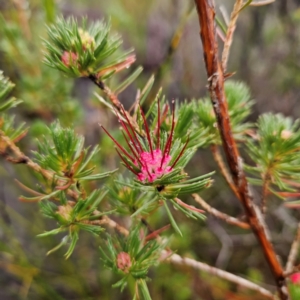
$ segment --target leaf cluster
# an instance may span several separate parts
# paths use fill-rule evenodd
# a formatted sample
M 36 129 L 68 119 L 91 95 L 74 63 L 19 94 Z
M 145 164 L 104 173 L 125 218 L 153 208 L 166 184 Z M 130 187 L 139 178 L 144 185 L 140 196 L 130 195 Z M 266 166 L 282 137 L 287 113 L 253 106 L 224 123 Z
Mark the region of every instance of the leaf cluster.
M 104 247 L 100 247 L 101 259 L 106 267 L 123 276 L 123 278 L 112 286 L 119 287 L 123 290 L 127 284 L 129 277 L 133 278 L 139 284 L 144 284 L 140 282 L 146 280 L 149 268 L 158 264 L 161 252 L 164 248 L 166 243 L 159 243 L 155 240 L 148 241 L 145 236 L 141 238 L 141 230 L 140 226 L 136 226 L 131 229 L 128 237 L 112 238 L 109 234 L 107 237 L 106 250 Z M 118 255 L 121 253 L 125 253 L 129 255 L 131 267 L 125 272 L 118 267 Z M 147 289 L 145 292 L 148 296 L 146 298 L 143 291 L 144 299 L 151 299 L 148 290 L 146 284 L 145 286 L 141 287 Z
M 58 179 L 67 180 L 68 183 L 73 183 L 79 180 L 83 181 L 88 180 L 98 180 L 109 176 L 114 172 L 109 172 L 96 174 L 92 174 L 96 166 L 90 166 L 90 163 L 93 157 L 98 154 L 99 149 L 96 145 L 89 154 L 89 148 L 84 148 L 84 138 L 76 134 L 74 130 L 69 128 L 62 128 L 59 122 L 55 122 L 50 126 L 49 130 L 51 141 L 50 143 L 48 138 L 44 136 L 43 140 L 38 142 L 38 151 L 34 152 L 37 162 L 45 169 L 53 171 Z
M 247 166 L 247 170 L 254 175 L 259 177 L 259 179 L 252 178 L 252 182 L 259 185 L 262 185 L 264 181 L 269 179 L 273 185 L 282 190 L 293 191 L 291 184 L 295 181 L 299 181 L 300 144 L 299 119 L 295 122 L 289 117 L 285 117 L 280 114 L 275 114 L 267 113 L 259 117 L 257 124 L 257 132 L 256 141 L 248 139 L 247 144 L 248 152 L 251 158 L 254 162 L 256 166 Z
M 158 202 L 159 198 L 155 189 L 151 188 L 141 189 L 141 186 L 130 178 L 125 178 L 121 175 L 116 178 L 112 178 L 108 185 L 108 189 L 109 191 L 108 196 L 112 205 L 117 212 L 123 215 L 130 215 L 133 217 L 139 214 L 143 215 L 147 215 L 153 211 L 158 207 Z
M 245 141 L 245 135 L 250 129 L 252 125 L 251 123 L 245 121 L 250 114 L 254 102 L 251 98 L 249 88 L 245 84 L 241 82 L 237 82 L 229 80 L 225 82 L 225 93 L 227 98 L 229 115 L 232 128 L 232 132 L 235 139 L 239 142 Z M 198 121 L 197 120 L 198 127 L 206 133 L 207 144 L 221 144 L 221 141 L 214 112 L 213 107 L 209 98 L 205 98 L 198 101 L 194 101 L 195 108 Z
M 15 128 L 14 121 L 14 116 L 10 116 L 5 113 L 10 109 L 13 108 L 23 102 L 14 97 L 10 96 L 11 92 L 15 85 L 7 78 L 3 76 L 3 72 L 0 70 L 0 130 L 8 137 L 13 141 L 16 141 L 22 138 L 25 134 L 27 130 L 24 128 L 26 123 L 22 123 Z
M 89 26 L 87 23 L 87 19 L 83 18 L 79 27 L 77 20 L 72 17 L 65 19 L 61 17 L 56 20 L 55 24 L 48 26 L 48 31 L 49 41 L 45 40 L 45 45 L 47 52 L 45 58 L 46 65 L 59 70 L 72 77 L 87 77 L 91 74 L 95 74 L 103 80 L 108 78 L 115 72 L 121 64 L 125 63 L 131 50 L 123 53 L 120 49 L 122 41 L 119 36 L 110 33 L 110 24 L 103 21 L 92 22 Z
M 98 235 L 104 230 L 101 226 L 88 222 L 97 219 L 101 219 L 102 216 L 111 212 L 101 213 L 96 210 L 106 194 L 106 192 L 102 190 L 94 190 L 86 199 L 80 198 L 75 203 L 68 200 L 64 191 L 58 191 L 58 197 L 59 205 L 48 200 L 39 201 L 40 209 L 44 216 L 54 219 L 59 223 L 59 227 L 57 228 L 38 235 L 39 237 L 43 237 L 51 235 L 55 235 L 68 230 L 68 235 L 63 239 L 63 243 L 59 244 L 59 247 L 55 247 L 55 249 L 50 250 L 50 253 L 67 243 L 70 243 L 69 249 L 65 255 L 67 259 L 72 253 L 79 238 L 79 231 L 82 230 Z

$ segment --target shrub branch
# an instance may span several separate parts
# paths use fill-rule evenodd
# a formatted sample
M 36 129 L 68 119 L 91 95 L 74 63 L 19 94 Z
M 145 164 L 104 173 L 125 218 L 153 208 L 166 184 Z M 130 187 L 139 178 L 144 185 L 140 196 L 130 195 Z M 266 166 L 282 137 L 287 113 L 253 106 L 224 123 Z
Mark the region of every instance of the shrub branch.
M 202 42 L 205 61 L 208 79 L 208 86 L 222 141 L 223 146 L 233 181 L 237 188 L 247 217 L 252 229 L 258 240 L 272 273 L 276 283 L 279 296 L 283 300 L 290 299 L 282 267 L 275 252 L 272 244 L 268 238 L 267 233 L 257 214 L 252 198 L 242 164 L 242 160 L 239 154 L 237 146 L 232 134 L 228 109 L 224 87 L 224 76 L 221 64 L 218 57 L 218 47 L 216 39 L 215 18 L 215 12 L 212 0 L 195 0 L 195 4 L 197 8 L 200 27 L 200 35 Z

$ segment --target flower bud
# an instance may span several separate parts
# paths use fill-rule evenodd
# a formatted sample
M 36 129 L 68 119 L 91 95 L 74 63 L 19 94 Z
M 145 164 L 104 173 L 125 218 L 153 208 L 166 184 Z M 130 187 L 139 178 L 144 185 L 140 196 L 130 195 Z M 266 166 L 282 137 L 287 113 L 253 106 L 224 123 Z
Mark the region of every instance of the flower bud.
M 81 28 L 79 28 L 79 34 L 81 39 L 82 45 L 83 50 L 86 51 L 88 49 L 89 49 L 93 50 L 95 46 L 95 41 L 93 37 L 88 33 L 90 32 L 85 31 Z
M 58 209 L 57 213 L 67 221 L 69 221 L 71 212 L 72 212 L 73 208 L 69 205 L 64 205 L 66 206 L 59 206 Z
M 61 57 L 62 64 L 63 63 L 66 67 L 70 67 L 72 65 L 76 65 L 78 60 L 78 55 L 76 53 L 72 52 L 64 51 Z
M 292 136 L 292 132 L 288 130 L 282 130 L 281 134 L 281 138 L 285 140 L 291 137 Z
M 125 252 L 120 252 L 117 256 L 117 265 L 118 269 L 122 270 L 125 273 L 129 273 L 129 270 L 131 266 L 131 259 L 129 254 Z

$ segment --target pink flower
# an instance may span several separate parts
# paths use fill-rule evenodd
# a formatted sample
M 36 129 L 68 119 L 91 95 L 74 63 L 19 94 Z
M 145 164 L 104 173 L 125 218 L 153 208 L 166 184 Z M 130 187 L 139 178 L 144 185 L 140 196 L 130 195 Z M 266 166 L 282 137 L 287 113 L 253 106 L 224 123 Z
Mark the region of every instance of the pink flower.
M 292 282 L 292 283 L 296 284 L 300 284 L 300 272 L 296 273 L 295 273 L 290 276 L 290 278 Z
M 123 128 L 123 134 L 130 151 L 125 150 L 107 131 L 106 129 L 102 127 L 109 136 L 115 143 L 117 147 L 117 152 L 127 168 L 136 175 L 138 180 L 144 183 L 151 183 L 157 179 L 161 178 L 164 175 L 171 172 L 182 155 L 187 145 L 188 140 L 175 160 L 174 159 L 171 165 L 172 158 L 170 154 L 172 145 L 175 125 L 175 101 L 172 101 L 173 110 L 172 111 L 172 121 L 171 130 L 163 148 L 160 142 L 160 136 L 161 118 L 165 118 L 168 108 L 164 110 L 162 117 L 160 114 L 160 106 L 158 100 L 158 115 L 156 127 L 152 136 L 151 135 L 145 116 L 141 108 L 140 109 L 144 124 L 146 135 L 145 141 L 142 142 L 141 138 L 138 136 L 128 118 L 124 108 L 121 108 L 126 120 L 126 124 L 119 115 L 119 121 Z M 156 142 L 152 141 L 154 135 L 156 139 Z M 145 143 L 148 147 L 146 148 Z
M 131 259 L 129 254 L 125 252 L 120 252 L 117 256 L 117 265 L 118 269 L 122 270 L 124 273 L 128 273 L 131 266 Z
M 78 59 L 78 55 L 76 53 L 72 52 L 64 51 L 61 57 L 61 60 L 63 64 L 67 67 L 69 67 L 71 65 L 75 65 L 77 63 Z

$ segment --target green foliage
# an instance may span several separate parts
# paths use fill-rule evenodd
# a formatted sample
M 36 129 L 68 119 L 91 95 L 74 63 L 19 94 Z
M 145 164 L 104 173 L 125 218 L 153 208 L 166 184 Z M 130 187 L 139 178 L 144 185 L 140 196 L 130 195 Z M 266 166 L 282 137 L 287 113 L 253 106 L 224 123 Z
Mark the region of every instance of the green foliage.
M 45 217 L 55 219 L 60 226 L 57 228 L 38 235 L 39 237 L 43 237 L 51 235 L 55 235 L 68 230 L 68 236 L 65 236 L 60 244 L 48 252 L 51 253 L 67 243 L 70 243 L 68 250 L 65 255 L 68 259 L 72 253 L 79 238 L 78 231 L 83 230 L 98 235 L 104 230 L 99 224 L 94 224 L 90 221 L 101 218 L 100 217 L 111 212 L 100 213 L 97 209 L 107 192 L 100 190 L 94 190 L 86 199 L 79 198 L 76 203 L 72 203 L 68 200 L 64 191 L 58 191 L 58 196 L 58 200 L 60 205 L 56 205 L 55 203 L 48 200 L 39 201 L 41 211 Z
M 87 25 L 87 21 L 84 17 L 79 27 L 77 21 L 73 18 L 64 19 L 60 18 L 53 25 L 48 26 L 48 31 L 49 41 L 44 40 L 47 51 L 45 59 L 46 65 L 59 70 L 72 77 L 87 77 L 91 74 L 97 74 L 97 78 L 103 80 L 109 77 L 120 68 L 124 68 L 129 65 L 133 57 L 128 60 L 128 56 L 131 50 L 123 53 L 119 50 L 122 43 L 120 36 L 110 34 L 110 24 L 103 22 L 97 22 Z
M 109 192 L 109 198 L 111 202 L 113 207 L 117 210 L 117 212 L 123 215 L 129 215 L 133 216 L 137 214 L 140 215 L 147 215 L 156 209 L 158 205 L 159 198 L 155 189 L 151 188 L 145 190 L 141 189 L 139 184 L 132 181 L 132 178 L 123 178 L 123 176 L 120 176 L 112 179 L 108 186 Z
M 14 121 L 15 117 L 7 115 L 5 112 L 10 109 L 17 106 L 19 104 L 23 102 L 15 98 L 9 96 L 11 92 L 15 85 L 7 78 L 3 76 L 3 72 L 0 70 L 0 130 L 8 137 L 13 141 L 17 142 L 19 140 L 25 135 L 28 130 L 24 128 L 26 123 L 22 123 L 15 128 Z
M 159 243 L 155 240 L 148 240 L 146 236 L 140 235 L 142 234 L 140 226 L 134 226 L 130 231 L 129 236 L 125 238 L 122 237 L 113 239 L 109 234 L 107 237 L 106 251 L 103 247 L 100 250 L 104 264 L 108 268 L 124 277 L 112 286 L 116 287 L 120 287 L 122 291 L 127 284 L 130 277 L 134 279 L 139 290 L 143 298 L 141 299 L 149 300 L 151 299 L 145 280 L 146 280 L 149 268 L 158 264 L 158 260 L 161 255 L 161 251 L 165 248 L 166 243 Z M 135 297 L 139 298 L 137 290 L 135 293 Z
M 178 234 L 182 235 L 179 222 L 174 211 L 180 211 L 187 217 L 198 221 L 204 219 L 203 211 L 182 201 L 178 197 L 200 192 L 211 186 L 213 172 L 191 179 L 185 169 L 198 148 L 221 143 L 211 103 L 208 99 L 198 103 L 185 101 L 179 104 L 172 101 L 172 109 L 160 90 L 155 100 L 150 102 L 150 106 L 146 114 L 139 108 L 146 100 L 154 83 L 152 75 L 142 90 L 138 90 L 135 102 L 128 113 L 122 107 L 102 99 L 99 95 L 99 100 L 111 109 L 118 118 L 128 136 L 128 140 L 111 138 L 121 152 L 122 163 L 138 177 L 112 177 L 104 189 L 99 189 L 98 183 L 93 181 L 111 176 L 114 172 L 93 174 L 98 162 L 112 163 L 109 158 L 113 158 L 110 149 L 106 149 L 108 157 L 99 159 L 99 147 L 84 147 L 84 137 L 76 134 L 74 129 L 61 127 L 59 120 L 48 127 L 48 134 L 38 141 L 38 150 L 34 152 L 37 164 L 30 162 L 34 170 L 41 173 L 38 179 L 38 192 L 20 184 L 23 188 L 34 195 L 34 197 L 20 197 L 24 201 L 38 201 L 43 216 L 53 219 L 57 223 L 57 227 L 38 235 L 42 237 L 53 236 L 64 234 L 59 244 L 47 253 L 49 254 L 64 246 L 69 246 L 64 257 L 69 258 L 77 245 L 80 231 L 86 231 L 98 237 L 104 231 L 103 224 L 109 224 L 126 234 L 126 229 L 107 218 L 105 214 L 116 213 L 130 217 L 131 226 L 129 235 L 124 238 L 110 232 L 102 238 L 106 246 L 100 249 L 104 264 L 123 278 L 113 286 L 123 289 L 131 281 L 135 282 L 134 299 L 151 299 L 146 282 L 150 267 L 157 265 L 166 245 L 165 241 L 158 236 L 169 224 L 146 235 L 141 226 L 149 227 L 148 218 L 158 219 L 162 215 L 167 217 L 173 228 Z M 55 8 L 54 1 L 46 0 L 42 2 L 45 12 L 49 39 L 44 41 L 46 49 L 45 63 L 53 69 L 48 69 L 32 63 L 34 58 L 41 55 L 40 46 L 35 40 L 26 39 L 16 24 L 7 24 L 5 20 L 1 19 L 3 39 L 0 43 L 1 50 L 11 58 L 12 67 L 18 59 L 23 62 L 22 75 L 18 86 L 25 100 L 29 115 L 33 112 L 50 121 L 58 116 L 62 123 L 76 121 L 77 104 L 70 95 L 71 85 L 62 80 L 57 70 L 70 77 L 85 77 L 90 79 L 104 91 L 110 100 L 114 99 L 138 78 L 143 69 L 140 67 L 121 80 L 113 78 L 114 82 L 107 80 L 114 74 L 130 66 L 135 60 L 135 56 L 120 49 L 122 42 L 119 36 L 110 34 L 110 24 L 103 22 L 88 23 L 84 18 L 80 24 L 73 18 L 64 19 L 59 17 L 54 24 Z M 251 125 L 245 121 L 249 114 L 253 103 L 248 89 L 244 84 L 227 81 L 226 92 L 234 137 L 239 141 L 244 141 Z M 149 153 L 156 147 L 163 153 L 160 163 L 161 169 L 166 155 L 170 156 L 169 169 L 159 174 L 153 181 L 138 178 L 139 172 L 143 170 L 143 164 L 138 165 L 138 157 L 125 154 L 134 147 L 138 154 Z M 23 127 L 13 128 L 13 119 L 5 116 L 1 119 L 3 132 L 14 142 L 24 133 Z M 12 85 L 0 75 L 0 101 L 9 95 Z M 10 97 L 0 108 L 0 112 L 16 105 L 18 101 Z M 253 158 L 260 159 L 254 150 Z M 262 174 L 261 168 L 255 172 Z M 103 205 L 103 199 L 108 200 Z
M 56 122 L 51 125 L 49 129 L 52 142 L 49 143 L 49 139 L 45 137 L 43 140 L 38 143 L 39 150 L 34 152 L 35 155 L 38 162 L 43 168 L 55 172 L 56 177 L 67 181 L 66 189 L 68 187 L 77 180 L 84 181 L 101 179 L 109 176 L 113 174 L 113 172 L 109 172 L 96 174 L 92 174 L 95 168 L 95 166 L 90 167 L 89 164 L 93 157 L 99 152 L 99 148 L 96 145 L 90 153 L 88 153 L 89 148 L 84 148 L 84 138 L 76 134 L 73 129 L 67 128 L 62 128 L 58 122 Z
M 235 139 L 239 142 L 245 141 L 245 136 L 247 132 L 251 127 L 251 123 L 245 122 L 246 118 L 250 115 L 252 107 L 254 103 L 251 99 L 249 88 L 242 82 L 226 81 L 225 86 L 225 91 L 228 103 L 228 107 L 232 130 Z M 213 109 L 210 99 L 206 98 L 198 101 L 194 101 L 196 112 L 198 119 L 198 126 L 204 131 L 206 131 L 206 135 L 207 143 L 212 144 L 221 144 L 221 140 L 218 132 L 217 123 Z
M 31 21 L 33 25 L 34 29 L 41 29 L 37 33 L 32 29 L 32 37 L 28 37 L 28 33 L 24 33 L 25 28 L 21 28 L 15 20 L 0 16 L 0 31 L 1 35 L 0 44 L 0 48 L 9 64 L 8 70 L 15 70 L 23 75 L 17 77 L 17 88 L 16 93 L 22 95 L 23 102 L 22 109 L 26 116 L 43 119 L 47 121 L 52 120 L 59 117 L 61 123 L 68 125 L 76 123 L 80 120 L 80 107 L 78 101 L 71 96 L 72 85 L 70 80 L 62 79 L 62 74 L 42 65 L 42 51 L 41 38 L 44 34 L 41 26 L 34 26 L 38 22 L 40 25 L 41 19 L 36 20 L 36 16 L 33 16 Z M 51 1 L 46 0 L 44 4 L 47 8 L 51 9 Z
M 297 284 L 289 284 L 289 291 L 291 295 L 291 299 L 294 300 L 296 300 L 300 298 L 300 287 L 299 283 L 295 283 Z
M 13 97 L 8 97 L 14 87 L 14 85 L 9 79 L 4 77 L 2 71 L 0 71 L 0 113 L 1 113 L 13 107 L 15 107 L 23 101 L 17 99 Z
M 179 105 L 176 111 L 176 124 L 174 132 L 174 139 L 181 139 L 182 143 L 184 143 L 189 139 L 188 147 L 204 147 L 207 142 L 206 138 L 208 133 L 208 129 L 198 128 L 195 119 L 195 106 L 193 102 L 184 101 Z
M 257 124 L 258 129 L 257 132 L 256 143 L 254 143 L 252 139 L 247 141 L 248 152 L 251 158 L 254 162 L 256 166 L 248 166 L 247 170 L 256 176 L 257 176 L 261 179 L 254 179 L 253 182 L 257 184 L 262 185 L 265 180 L 270 180 L 272 184 L 281 190 L 294 191 L 291 185 L 295 181 L 299 181 L 299 152 L 300 142 L 299 121 L 293 122 L 292 118 L 278 114 L 274 115 L 270 113 L 259 116 Z

